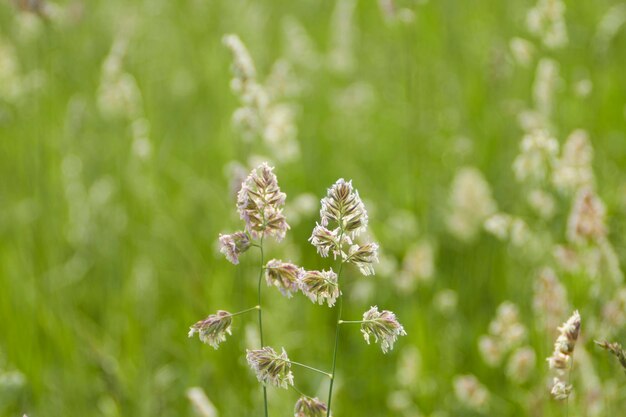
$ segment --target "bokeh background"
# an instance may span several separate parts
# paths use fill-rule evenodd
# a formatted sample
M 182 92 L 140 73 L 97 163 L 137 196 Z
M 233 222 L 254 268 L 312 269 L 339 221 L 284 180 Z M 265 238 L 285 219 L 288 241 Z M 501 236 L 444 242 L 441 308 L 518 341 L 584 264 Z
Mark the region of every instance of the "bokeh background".
M 620 268 L 626 259 L 626 3 L 612 0 L 562 3 L 558 0 L 404 1 L 223 0 L 71 1 L 18 0 L 0 4 L 0 416 L 261 416 L 260 387 L 245 362 L 245 350 L 257 341 L 255 315 L 235 318 L 232 336 L 217 350 L 187 337 L 188 326 L 219 309 L 237 311 L 255 305 L 259 254 L 250 250 L 235 267 L 218 252 L 217 234 L 241 229 L 233 194 L 242 176 L 261 161 L 269 160 L 287 197 L 286 217 L 292 228 L 284 242 L 267 246 L 268 257 L 290 260 L 311 269 L 335 267 L 332 260 L 319 258 L 307 240 L 318 218 L 319 200 L 336 178 L 352 179 L 369 210 L 370 234 L 382 247 L 376 276 L 364 277 L 351 267 L 343 277 L 344 317 L 357 319 L 372 305 L 395 311 L 408 333 L 388 355 L 365 343 L 357 327 L 342 330 L 333 412 L 338 416 L 562 416 L 617 416 L 626 406 L 626 377 L 615 360 L 592 344 L 594 337 L 626 342 L 626 301 Z M 291 359 L 329 370 L 336 312 L 298 295 L 288 300 L 273 288 L 263 287 L 267 344 L 286 348 Z M 604 236 L 577 244 L 567 229 L 579 188 L 560 186 L 550 179 L 566 156 L 565 143 L 572 134 L 583 146 L 583 161 L 594 174 L 583 183 L 606 208 Z M 575 390 L 568 404 L 550 399 L 551 374 L 544 359 L 551 354 L 556 331 L 549 317 L 565 321 L 576 307 L 584 321 L 571 379 Z M 221 38 L 235 33 L 247 48 L 256 68 L 256 85 L 265 92 L 266 102 L 252 105 L 231 88 L 233 56 Z M 292 415 L 296 392 L 270 389 L 270 415 Z M 297 387 L 325 400 L 324 377 L 294 368 Z M 519 146 L 525 135 L 540 144 L 544 130 L 563 150 Z M 489 325 L 505 301 L 504 313 L 504 325 Z M 518 329 L 513 338 L 501 327 Z

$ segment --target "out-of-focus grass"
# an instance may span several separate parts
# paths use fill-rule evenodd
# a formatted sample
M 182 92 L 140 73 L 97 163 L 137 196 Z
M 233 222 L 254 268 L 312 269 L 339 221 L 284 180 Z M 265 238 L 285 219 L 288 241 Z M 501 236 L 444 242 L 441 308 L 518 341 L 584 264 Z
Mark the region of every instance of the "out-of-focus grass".
M 230 55 L 220 42 L 224 33 L 238 33 L 248 46 L 261 74 L 267 74 L 285 46 L 282 24 L 289 15 L 301 21 L 322 52 L 328 49 L 332 4 L 309 1 L 167 1 L 138 2 L 108 1 L 60 4 L 81 11 L 70 21 L 43 23 L 31 37 L 24 34 L 16 11 L 5 2 L 0 7 L 0 38 L 14 45 L 22 73 L 38 72 L 43 84 L 15 102 L 0 101 L 0 354 L 0 369 L 21 371 L 24 383 L 0 393 L 0 414 L 42 416 L 167 416 L 192 415 L 184 390 L 201 385 L 224 416 L 260 415 L 260 388 L 244 362 L 246 323 L 255 324 L 252 316 L 234 322 L 234 335 L 217 351 L 185 337 L 188 325 L 219 308 L 235 311 L 254 305 L 257 259 L 250 253 L 237 268 L 216 254 L 216 235 L 239 227 L 223 168 L 230 160 L 243 158 L 241 144 L 229 121 L 237 102 L 229 88 Z M 509 38 L 525 34 L 523 20 L 530 1 L 431 2 L 410 5 L 417 18 L 411 25 L 386 25 L 375 2 L 360 2 L 356 8 L 355 71 L 346 76 L 321 70 L 296 72 L 310 86 L 298 100 L 298 139 L 303 157 L 275 170 L 288 197 L 307 191 L 321 197 L 338 176 L 352 179 L 371 209 L 370 224 L 383 249 L 397 247 L 398 236 L 387 233 L 385 221 L 399 209 L 411 212 L 419 224 L 419 235 L 438 243 L 435 282 L 407 295 L 395 290 L 389 277 L 362 278 L 353 270 L 345 275 L 346 316 L 357 318 L 373 303 L 395 311 L 409 334 L 397 347 L 417 346 L 423 359 L 412 398 L 427 415 L 439 409 L 470 416 L 471 412 L 454 408 L 451 379 L 456 374 L 473 373 L 505 400 L 495 409 L 499 415 L 519 416 L 521 412 L 501 371 L 486 368 L 476 349 L 477 336 L 484 333 L 498 304 L 507 298 L 521 305 L 523 315 L 531 315 L 532 271 L 503 245 L 486 236 L 470 246 L 458 243 L 445 230 L 448 187 L 457 168 L 466 164 L 477 166 L 491 182 L 497 200 L 505 210 L 516 210 L 520 199 L 510 168 L 521 134 L 509 103 L 530 101 L 533 70 L 513 66 L 506 54 Z M 554 54 L 561 64 L 561 83 L 554 118 L 561 141 L 574 128 L 587 128 L 593 143 L 599 191 L 608 206 L 613 241 L 622 260 L 625 256 L 626 142 L 624 114 L 626 99 L 626 36 L 619 32 L 604 54 L 594 49 L 593 39 L 599 20 L 616 1 L 568 3 L 567 20 L 571 44 Z M 377 347 L 365 345 L 356 328 L 342 333 L 339 361 L 341 384 L 336 397 L 337 415 L 389 416 L 387 394 L 396 388 L 397 351 L 383 357 Z M 271 289 L 264 289 L 267 339 L 273 347 L 285 346 L 292 358 L 328 369 L 336 313 L 300 297 L 288 301 Z M 102 118 L 95 103 L 102 63 L 119 31 L 132 27 L 124 68 L 138 81 L 153 148 L 152 158 L 141 162 L 132 153 L 129 123 Z M 270 248 L 271 258 L 299 253 L 299 262 L 309 268 L 329 267 L 306 241 L 315 222 L 314 215 L 293 228 L 287 245 Z M 335 97 L 356 81 L 368 84 L 375 95 L 371 108 L 338 108 Z M 458 310 L 450 317 L 433 310 L 433 294 L 446 287 L 459 292 Z M 295 401 L 293 392 L 270 390 L 271 415 L 287 415 Z M 582 73 L 594 83 L 589 98 L 575 97 L 571 85 Z M 316 393 L 320 377 L 296 370 L 296 378 L 308 392 Z M 375 297 L 349 298 L 361 279 L 373 281 Z M 533 340 L 542 351 L 536 369 L 543 375 L 551 341 Z M 577 304 L 586 302 L 576 281 L 567 283 Z M 470 152 L 455 151 L 460 136 L 472 139 Z M 542 415 L 562 415 L 556 406 Z

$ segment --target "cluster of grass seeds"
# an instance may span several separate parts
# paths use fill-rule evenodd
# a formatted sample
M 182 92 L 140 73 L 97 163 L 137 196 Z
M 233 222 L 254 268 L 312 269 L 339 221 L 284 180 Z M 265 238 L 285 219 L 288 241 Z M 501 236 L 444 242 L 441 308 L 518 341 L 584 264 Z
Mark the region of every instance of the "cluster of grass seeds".
M 265 261 L 264 241 L 269 237 L 281 242 L 290 228 L 283 213 L 286 196 L 280 189 L 273 169 L 266 164 L 262 164 L 251 172 L 242 184 L 238 194 L 237 207 L 241 219 L 245 225 L 243 230 L 219 236 L 220 250 L 231 263 L 238 264 L 242 255 L 255 246 L 260 252 L 260 263 L 257 293 L 257 305 L 234 313 L 220 310 L 190 327 L 189 338 L 197 334 L 200 340 L 216 349 L 232 334 L 231 328 L 234 317 L 256 311 L 258 315 L 258 327 L 260 347 L 247 349 L 246 360 L 262 384 L 264 413 L 269 416 L 267 387 L 292 388 L 301 395 L 295 406 L 295 417 L 314 417 L 323 415 L 330 416 L 338 353 L 340 326 L 346 324 L 358 324 L 367 344 L 372 337 L 385 354 L 392 349 L 398 337 L 407 334 L 393 312 L 372 307 L 364 313 L 362 320 L 343 320 L 342 312 L 343 296 L 338 283 L 345 264 L 353 264 L 364 275 L 373 275 L 379 246 L 373 242 L 358 243 L 357 238 L 368 227 L 368 217 L 364 204 L 350 182 L 340 179 L 329 189 L 326 197 L 321 200 L 320 223 L 316 225 L 309 240 L 322 257 L 332 256 L 339 261 L 339 270 L 336 274 L 332 268 L 326 271 L 307 270 L 292 263 L 276 259 Z M 280 352 L 264 344 L 262 288 L 263 277 L 268 286 L 277 288 L 283 296 L 290 298 L 300 291 L 313 302 L 321 305 L 325 303 L 331 308 L 338 302 L 338 309 L 331 372 L 326 372 L 308 365 L 291 360 L 283 347 Z M 327 403 L 302 393 L 295 385 L 292 364 L 323 375 L 330 379 Z
M 297 417 L 341 415 L 397 415 L 401 417 L 618 415 L 626 405 L 622 391 L 626 369 L 626 288 L 620 261 L 624 255 L 624 133 L 619 129 L 625 114 L 622 69 L 626 5 L 537 0 L 528 5 L 490 0 L 447 8 L 428 0 L 337 1 L 328 9 L 306 2 L 232 0 L 169 2 L 18 0 L 0 3 L 0 173 L 0 313 L 4 319 L 0 347 L 0 415 L 181 415 L 191 407 L 201 417 L 292 413 Z M 188 330 L 204 344 L 184 343 L 179 330 L 191 311 L 203 311 L 208 304 L 216 309 Z M 364 201 L 349 180 L 337 179 L 320 202 L 315 193 L 331 182 L 336 172 L 348 172 L 368 194 Z M 216 236 L 236 213 L 242 227 Z M 222 173 L 229 181 L 230 197 L 224 190 Z M 237 361 L 249 370 L 238 376 Z M 503 27 L 523 25 L 515 34 Z

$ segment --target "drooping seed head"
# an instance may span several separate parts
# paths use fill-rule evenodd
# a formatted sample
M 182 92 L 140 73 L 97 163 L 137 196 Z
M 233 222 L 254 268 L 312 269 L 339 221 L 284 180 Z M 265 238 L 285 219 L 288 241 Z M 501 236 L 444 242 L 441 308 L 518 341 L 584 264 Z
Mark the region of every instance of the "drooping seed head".
M 247 350 L 246 358 L 249 365 L 256 375 L 258 380 L 265 385 L 269 385 L 286 389 L 290 385 L 294 385 L 293 376 L 291 370 L 291 366 L 287 354 L 283 348 L 280 356 L 272 347 L 263 347 L 262 349 L 254 350 Z
M 193 337 L 195 333 L 199 333 L 199 339 L 204 343 L 211 345 L 214 349 L 218 349 L 220 343 L 226 340 L 226 334 L 231 335 L 232 316 L 228 311 L 219 310 L 216 314 L 210 315 L 206 319 L 199 321 L 189 328 L 188 337 Z
M 289 227 L 282 212 L 285 201 L 286 195 L 280 191 L 273 168 L 264 163 L 251 172 L 244 182 L 238 194 L 237 205 L 241 219 L 245 221 L 247 230 L 253 238 L 259 238 L 265 236 L 272 236 L 278 241 L 282 240 Z
M 370 336 L 374 336 L 376 342 L 380 342 L 383 353 L 387 353 L 388 351 L 393 349 L 394 344 L 399 336 L 403 336 L 407 334 L 402 326 L 398 321 L 394 313 L 386 310 L 379 312 L 377 306 L 373 306 L 368 311 L 363 314 L 363 322 L 361 325 L 361 331 L 366 342 L 370 344 Z
M 266 282 L 270 286 L 275 286 L 285 296 L 289 298 L 300 288 L 300 279 L 304 274 L 304 270 L 291 263 L 286 263 L 276 259 L 272 259 L 266 264 L 265 271 Z
M 229 261 L 234 264 L 239 264 L 239 255 L 248 250 L 251 244 L 249 237 L 245 232 L 240 231 L 232 234 L 225 235 L 219 234 L 220 252 L 224 254 Z
M 606 350 L 615 356 L 618 360 L 625 372 L 626 372 L 626 350 L 624 350 L 620 344 L 616 342 L 612 343 L 605 341 L 602 342 L 596 341 L 595 342 L 597 345 Z
M 300 289 L 311 301 L 320 305 L 326 302 L 330 308 L 334 305 L 340 294 L 337 275 L 331 270 L 327 271 L 305 271 L 300 280 Z
M 305 396 L 301 396 L 298 400 L 295 405 L 294 412 L 294 417 L 326 417 L 328 408 L 326 404 L 321 401 L 317 398 L 313 398 Z M 332 416 L 332 412 L 330 415 Z
M 368 220 L 367 212 L 363 203 L 360 198 L 357 190 L 353 189 L 351 181 L 346 181 L 341 177 L 332 187 L 328 189 L 327 196 L 321 200 L 321 208 L 320 213 L 322 226 L 327 227 L 330 222 L 335 222 L 340 229 L 345 233 L 353 237 L 357 236 L 367 228 Z
M 358 267 L 361 273 L 366 276 L 375 274 L 373 264 L 378 262 L 378 244 L 371 242 L 363 245 L 352 245 L 349 250 L 348 254 L 344 258 L 345 261 L 353 264 Z

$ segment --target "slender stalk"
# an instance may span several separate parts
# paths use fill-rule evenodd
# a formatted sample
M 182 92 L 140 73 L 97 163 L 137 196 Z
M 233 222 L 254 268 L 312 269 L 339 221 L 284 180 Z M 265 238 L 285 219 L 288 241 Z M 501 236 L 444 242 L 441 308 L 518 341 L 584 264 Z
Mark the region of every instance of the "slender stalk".
M 258 305 L 235 313 L 233 313 L 228 314 L 232 317 L 247 313 L 254 310 L 260 310 L 260 306 Z
M 298 393 L 298 394 L 307 398 L 311 398 L 311 397 L 305 394 L 296 387 L 294 386 L 296 385 L 289 385 L 292 389 Z
M 332 374 L 326 372 L 310 366 L 297 362 L 289 360 L 284 362 L 299 366 L 310 370 L 324 375 L 332 379 Z
M 368 322 L 373 322 L 373 320 L 366 320 L 348 321 L 340 320 L 339 319 L 338 324 L 360 324 Z
M 343 299 L 342 294 L 338 298 L 338 311 L 336 328 L 332 367 L 329 391 L 327 405 L 327 412 L 326 416 L 330 417 L 331 409 L 332 395 L 335 378 L 336 364 L 339 336 L 339 332 L 341 320 Z M 343 267 L 343 262 L 341 262 L 337 276 L 337 281 L 338 283 Z
M 264 268 L 264 262 L 263 239 L 263 234 L 260 239 L 259 249 L 260 249 L 261 266 L 259 274 L 258 285 L 258 302 L 256 307 L 258 307 L 258 316 L 259 332 L 261 347 L 264 347 L 263 334 L 262 316 L 261 297 L 261 287 Z M 268 417 L 268 408 L 267 393 L 267 389 L 263 384 L 264 411 L 265 417 Z

